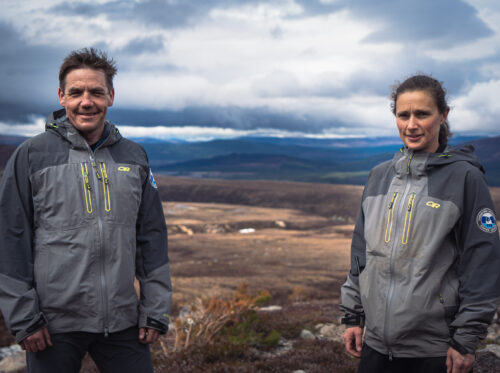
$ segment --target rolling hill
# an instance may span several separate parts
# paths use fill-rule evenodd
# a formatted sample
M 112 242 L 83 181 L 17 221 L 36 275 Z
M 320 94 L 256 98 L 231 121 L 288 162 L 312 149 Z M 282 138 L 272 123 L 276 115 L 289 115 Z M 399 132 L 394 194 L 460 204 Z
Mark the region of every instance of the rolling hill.
M 277 180 L 351 184 L 364 184 L 369 171 L 376 165 L 391 158 L 401 145 L 400 139 L 394 137 L 366 138 L 324 139 L 244 137 L 242 138 L 190 143 L 186 142 L 169 142 L 148 138 L 134 139 L 146 149 L 153 170 L 167 175 L 206 178 Z M 500 186 L 500 136 L 488 138 L 466 137 L 455 136 L 451 144 L 472 144 L 486 171 L 486 178 L 491 186 Z M 4 165 L 8 156 L 19 143 L 26 139 L 22 137 L 4 136 L 0 135 L 0 168 Z

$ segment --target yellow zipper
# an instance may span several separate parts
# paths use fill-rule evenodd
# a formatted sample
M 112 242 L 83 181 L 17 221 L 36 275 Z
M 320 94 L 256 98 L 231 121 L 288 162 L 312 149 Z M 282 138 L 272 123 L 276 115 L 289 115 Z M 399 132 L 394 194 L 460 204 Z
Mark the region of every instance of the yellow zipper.
M 386 228 L 385 235 L 385 241 L 386 243 L 390 241 L 391 237 L 394 211 L 394 206 L 397 199 L 398 194 L 399 193 L 395 192 L 388 206 L 389 211 L 388 212 Z
M 415 197 L 414 193 L 410 196 L 407 209 L 405 217 L 405 222 L 403 230 L 402 243 L 407 245 L 410 232 L 411 222 L 413 210 L 413 205 Z
M 102 175 L 103 192 L 104 196 L 104 205 L 105 211 L 109 212 L 111 209 L 110 203 L 110 199 L 109 182 L 106 170 L 105 162 L 101 162 L 100 164 L 100 168 Z
M 93 213 L 92 212 L 91 187 L 89 182 L 87 165 L 84 161 L 81 164 L 81 169 L 83 181 L 83 191 L 85 196 L 86 208 L 87 213 L 89 214 Z

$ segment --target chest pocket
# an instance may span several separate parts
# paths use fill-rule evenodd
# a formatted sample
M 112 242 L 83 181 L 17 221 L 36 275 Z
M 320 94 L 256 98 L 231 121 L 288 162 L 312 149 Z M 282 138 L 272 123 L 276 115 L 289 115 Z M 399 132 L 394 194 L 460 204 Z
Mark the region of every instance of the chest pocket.
M 106 218 L 116 223 L 131 224 L 135 224 L 142 197 L 142 188 L 143 180 L 141 176 L 141 171 L 140 166 L 123 164 L 108 164 L 103 162 L 98 164 L 102 178 L 100 188 L 103 204 L 103 208 Z
M 122 224 L 134 224 L 140 204 L 142 195 L 142 185 L 140 169 L 138 166 L 109 164 L 105 162 L 97 162 L 93 163 L 83 162 L 79 164 L 81 185 L 79 189 L 82 193 L 84 204 L 83 204 L 86 215 L 91 216 L 99 212 L 106 221 Z
M 386 244 L 399 237 L 401 237 L 401 243 L 404 245 L 408 244 L 411 236 L 412 226 L 412 221 L 414 220 L 416 195 L 414 192 L 410 194 L 406 201 L 402 200 L 399 192 L 394 192 L 386 209 L 386 214 L 384 234 L 384 240 Z

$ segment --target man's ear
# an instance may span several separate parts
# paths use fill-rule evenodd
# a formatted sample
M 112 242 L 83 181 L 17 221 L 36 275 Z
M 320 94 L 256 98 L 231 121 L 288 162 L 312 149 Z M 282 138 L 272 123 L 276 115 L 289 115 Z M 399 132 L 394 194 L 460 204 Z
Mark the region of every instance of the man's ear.
M 65 106 L 64 97 L 64 93 L 60 86 L 58 89 L 58 93 L 59 101 L 61 105 L 62 106 L 64 107 Z
M 109 93 L 110 99 L 108 103 L 108 107 L 111 107 L 113 105 L 114 99 L 114 95 L 115 93 L 114 88 L 113 88 L 110 93 L 110 95 Z

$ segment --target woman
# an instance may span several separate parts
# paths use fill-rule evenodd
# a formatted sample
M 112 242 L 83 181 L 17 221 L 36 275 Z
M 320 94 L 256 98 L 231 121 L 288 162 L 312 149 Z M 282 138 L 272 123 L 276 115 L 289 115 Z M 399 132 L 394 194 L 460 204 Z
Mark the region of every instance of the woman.
M 361 358 L 358 372 L 470 372 L 474 361 L 474 353 L 480 340 L 485 337 L 487 328 L 497 307 L 500 296 L 500 246 L 493 204 L 483 176 L 484 171 L 469 145 L 456 150 L 447 144 L 450 135 L 447 119 L 449 110 L 444 89 L 438 81 L 426 75 L 415 75 L 395 87 L 392 94 L 392 107 L 399 133 L 404 145 L 391 161 L 384 162 L 371 171 L 365 187 L 353 237 L 351 251 L 351 270 L 341 290 L 342 298 L 341 310 L 346 313 L 343 321 L 347 326 L 344 338 L 347 351 L 352 355 Z M 366 329 L 362 347 L 363 325 Z

